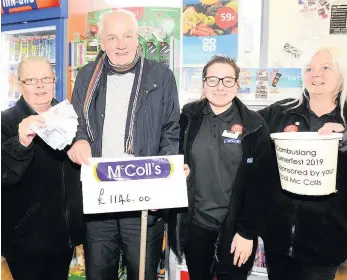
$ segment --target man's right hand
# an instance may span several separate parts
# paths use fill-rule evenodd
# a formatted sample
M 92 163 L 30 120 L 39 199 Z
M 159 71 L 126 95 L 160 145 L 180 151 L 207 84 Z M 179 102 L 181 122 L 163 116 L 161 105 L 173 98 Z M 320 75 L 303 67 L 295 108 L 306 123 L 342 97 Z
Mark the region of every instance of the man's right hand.
M 32 115 L 22 120 L 18 127 L 18 131 L 19 141 L 23 146 L 27 147 L 32 143 L 33 139 L 36 135 L 36 134 L 32 129 L 33 125 L 39 128 L 46 128 L 45 121 L 41 116 L 37 115 Z
M 92 155 L 91 154 L 91 148 L 89 142 L 85 140 L 80 140 L 76 141 L 67 153 L 71 161 L 78 164 L 82 165 L 83 164 L 89 164 L 89 159 Z

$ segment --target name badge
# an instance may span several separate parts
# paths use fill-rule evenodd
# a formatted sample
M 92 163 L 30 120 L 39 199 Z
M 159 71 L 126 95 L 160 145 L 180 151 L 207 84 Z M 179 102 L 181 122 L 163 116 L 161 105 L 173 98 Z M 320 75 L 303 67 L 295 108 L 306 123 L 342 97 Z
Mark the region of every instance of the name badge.
M 227 138 L 236 139 L 237 139 L 240 134 L 239 132 L 233 132 L 225 130 L 224 129 L 222 136 Z
M 241 140 L 228 138 L 223 140 L 224 144 L 241 144 Z

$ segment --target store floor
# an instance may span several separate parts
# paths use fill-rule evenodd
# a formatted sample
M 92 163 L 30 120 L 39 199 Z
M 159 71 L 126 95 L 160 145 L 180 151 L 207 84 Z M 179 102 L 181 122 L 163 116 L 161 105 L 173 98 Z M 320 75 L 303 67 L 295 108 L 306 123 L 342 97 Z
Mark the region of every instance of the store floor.
M 341 269 L 337 274 L 335 280 L 347 280 L 347 268 L 345 269 Z M 250 275 L 252 276 L 249 276 L 247 280 L 268 280 L 268 278 L 263 276 L 256 276 Z
M 6 262 L 5 259 L 2 258 L 1 263 L 1 280 L 13 280 L 13 279 L 9 270 Z M 336 277 L 335 280 L 347 280 L 347 269 L 344 269 L 339 272 Z M 250 280 L 267 280 L 267 277 L 257 276 L 251 276 L 247 279 Z

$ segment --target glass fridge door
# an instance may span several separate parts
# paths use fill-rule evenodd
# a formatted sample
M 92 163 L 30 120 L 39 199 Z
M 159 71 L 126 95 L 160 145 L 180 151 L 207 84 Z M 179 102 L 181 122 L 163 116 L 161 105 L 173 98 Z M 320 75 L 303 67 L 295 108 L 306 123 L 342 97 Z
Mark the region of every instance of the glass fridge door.
M 1 110 L 4 110 L 14 105 L 21 95 L 20 89 L 20 85 L 17 74 L 19 62 L 26 57 L 31 56 L 41 56 L 46 57 L 55 69 L 56 65 L 56 26 L 46 26 L 34 28 L 21 29 L 6 31 L 2 32 L 1 41 L 2 39 L 2 68 L 1 83 L 2 87 Z

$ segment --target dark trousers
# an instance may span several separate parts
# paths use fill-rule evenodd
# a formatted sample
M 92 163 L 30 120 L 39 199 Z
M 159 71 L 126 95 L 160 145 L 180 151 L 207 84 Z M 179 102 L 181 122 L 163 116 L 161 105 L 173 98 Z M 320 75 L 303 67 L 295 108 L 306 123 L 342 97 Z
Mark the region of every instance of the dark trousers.
M 192 223 L 189 228 L 188 232 L 188 236 L 185 249 L 185 256 L 190 278 L 190 280 L 212 280 L 214 272 L 211 273 L 211 268 L 213 264 L 214 258 L 214 247 L 216 240 L 218 236 L 218 232 L 214 231 L 211 231 L 199 226 L 195 223 Z M 247 280 L 248 270 L 232 265 L 230 265 L 228 271 L 223 271 L 223 273 L 219 271 L 215 271 L 218 280 Z
M 127 269 L 127 280 L 138 280 L 139 274 L 140 241 L 141 221 L 140 215 L 135 216 L 131 214 L 119 214 L 116 218 L 94 220 L 86 222 L 87 233 L 85 246 L 86 276 L 88 280 L 118 280 L 118 274 L 120 254 L 120 249 L 124 252 Z M 157 219 L 153 222 L 153 217 L 149 216 L 149 223 L 147 231 L 147 239 L 145 280 L 157 280 L 157 270 L 161 254 L 164 228 L 164 223 L 163 219 Z
M 21 257 L 15 258 L 11 257 L 6 259 L 12 275 L 15 280 L 44 280 L 48 279 L 53 280 L 66 280 L 68 277 L 69 267 L 72 257 L 72 250 L 64 254 L 56 256 L 39 256 Z
M 296 260 L 288 256 L 277 254 L 267 250 L 265 253 L 267 262 L 268 270 L 269 280 L 325 280 L 334 280 L 338 267 L 327 267 L 314 265 Z

